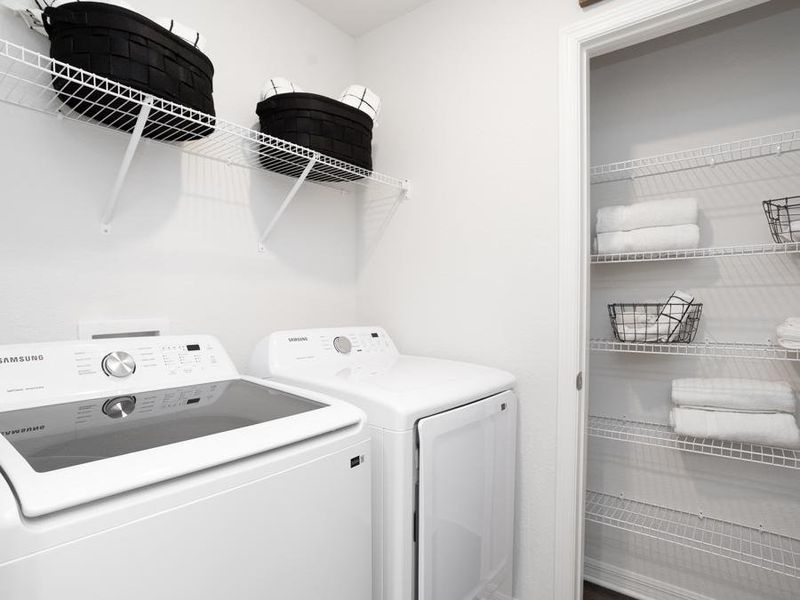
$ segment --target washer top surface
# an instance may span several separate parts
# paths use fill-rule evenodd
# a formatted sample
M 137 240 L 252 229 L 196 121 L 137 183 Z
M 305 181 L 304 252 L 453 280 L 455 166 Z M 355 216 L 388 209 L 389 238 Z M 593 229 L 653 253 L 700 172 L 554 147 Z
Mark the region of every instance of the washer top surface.
M 3 375 L 0 391 L 0 467 L 14 489 L 23 513 L 29 517 L 39 516 L 279 448 L 364 423 L 360 410 L 324 395 L 285 385 L 240 376 L 220 344 L 210 336 L 172 336 L 165 338 L 139 339 L 135 338 L 0 347 L 0 365 Z
M 504 371 L 474 364 L 440 359 L 401 355 L 386 332 L 381 327 L 359 327 L 355 328 L 303 330 L 275 332 L 263 340 L 255 350 L 250 366 L 251 375 L 290 383 L 304 388 L 323 392 L 353 403 L 364 410 L 370 423 L 384 428 L 402 431 L 413 428 L 417 420 L 512 388 L 516 384 L 513 375 Z

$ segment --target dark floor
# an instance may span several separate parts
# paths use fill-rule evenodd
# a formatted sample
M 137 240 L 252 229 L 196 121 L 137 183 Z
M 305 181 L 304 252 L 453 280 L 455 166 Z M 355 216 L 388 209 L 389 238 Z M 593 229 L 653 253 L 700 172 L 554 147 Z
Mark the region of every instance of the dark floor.
M 591 583 L 585 581 L 584 586 L 584 600 L 633 600 L 626 596 L 606 589 Z

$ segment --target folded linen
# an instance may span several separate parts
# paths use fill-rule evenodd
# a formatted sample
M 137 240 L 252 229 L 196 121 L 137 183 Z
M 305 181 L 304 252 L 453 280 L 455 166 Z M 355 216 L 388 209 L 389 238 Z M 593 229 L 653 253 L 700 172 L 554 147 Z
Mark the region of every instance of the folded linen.
M 643 202 L 629 205 L 620 205 L 607 207 L 599 209 L 597 213 L 597 233 L 628 231 L 645 228 L 690 224 L 697 224 L 698 208 L 697 200 L 693 198 L 683 198 Z
M 745 412 L 781 412 L 795 414 L 797 404 L 795 395 L 790 385 L 784 381 L 767 381 L 732 378 L 684 378 L 673 380 L 671 396 L 673 402 L 676 406 Z
M 788 448 L 800 448 L 800 433 L 794 415 L 783 413 L 746 413 L 711 411 L 699 409 L 677 407 L 672 409 L 670 419 L 676 433 L 683 436 L 731 441 L 736 442 L 758 444 Z
M 660 333 L 658 328 L 654 324 L 644 325 L 628 326 L 617 327 L 617 331 L 620 341 L 627 342 L 650 343 L 665 343 L 668 339 L 668 332 Z
M 626 327 L 637 325 L 655 324 L 658 318 L 658 315 L 653 313 L 639 312 L 621 312 L 616 315 L 617 324 Z
M 687 249 L 699 247 L 699 227 L 695 224 L 644 228 L 631 231 L 621 231 L 605 233 L 598 233 L 596 249 L 599 254 L 612 254 L 643 251 L 658 251 Z

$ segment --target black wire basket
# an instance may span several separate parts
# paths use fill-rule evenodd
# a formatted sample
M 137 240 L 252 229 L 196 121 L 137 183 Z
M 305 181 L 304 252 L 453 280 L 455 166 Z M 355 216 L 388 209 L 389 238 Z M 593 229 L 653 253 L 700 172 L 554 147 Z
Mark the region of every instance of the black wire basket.
M 609 304 L 608 309 L 614 338 L 620 342 L 635 343 L 692 343 L 697 333 L 702 311 L 702 303 L 625 303 Z
M 763 206 L 769 227 L 773 238 L 776 243 L 800 242 L 800 196 L 794 196 L 783 198 L 764 201 Z

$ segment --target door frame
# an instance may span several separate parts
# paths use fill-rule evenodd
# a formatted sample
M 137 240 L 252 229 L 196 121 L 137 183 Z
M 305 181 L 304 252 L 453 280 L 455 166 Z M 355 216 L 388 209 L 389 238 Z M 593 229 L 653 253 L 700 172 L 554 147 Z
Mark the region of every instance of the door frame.
M 585 484 L 588 367 L 589 295 L 589 243 L 591 227 L 589 204 L 589 61 L 592 57 L 614 51 L 764 3 L 769 0 L 633 0 L 628 3 L 601 5 L 587 12 L 588 16 L 562 29 L 559 38 L 558 271 L 558 352 L 554 572 L 554 598 L 558 600 L 580 600 L 582 593 L 583 565 L 583 519 Z M 576 381 L 578 373 L 583 373 L 583 387 L 578 391 Z

